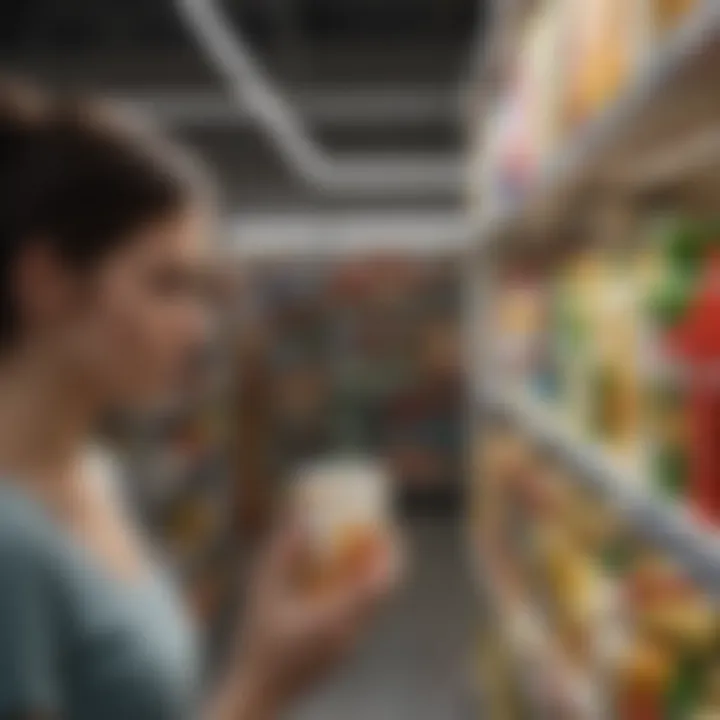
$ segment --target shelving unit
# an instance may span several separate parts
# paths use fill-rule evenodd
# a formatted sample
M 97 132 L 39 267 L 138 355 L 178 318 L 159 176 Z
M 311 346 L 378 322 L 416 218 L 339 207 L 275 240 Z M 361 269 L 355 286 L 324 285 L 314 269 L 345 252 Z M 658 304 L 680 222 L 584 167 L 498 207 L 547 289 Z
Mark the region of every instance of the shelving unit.
M 720 64 L 720 5 L 713 0 L 706 0 L 647 63 L 617 100 L 584 128 L 551 158 L 523 199 L 479 217 L 478 245 L 483 248 L 495 247 L 507 238 L 510 242 L 561 226 L 592 194 L 633 195 L 688 181 L 715 160 L 720 160 L 720 129 L 716 126 L 720 112 L 720 99 L 714 91 L 716 69 Z
M 605 446 L 588 438 L 552 408 L 515 383 L 492 377 L 487 355 L 494 340 L 486 309 L 492 302 L 498 266 L 506 257 L 530 248 L 535 253 L 549 251 L 552 242 L 577 226 L 578 217 L 592 220 L 596 211 L 610 202 L 629 208 L 659 193 L 683 203 L 688 189 L 718 198 L 718 183 L 712 172 L 720 167 L 720 97 L 714 89 L 720 61 L 720 3 L 712 0 L 700 3 L 642 67 L 614 102 L 566 142 L 540 168 L 523 196 L 490 209 L 481 196 L 474 210 L 476 230 L 468 268 L 468 321 L 474 395 L 471 405 L 476 439 L 498 417 L 571 470 L 573 480 L 613 509 L 642 540 L 672 559 L 693 582 L 715 600 L 720 600 L 720 535 L 702 525 L 686 510 L 650 493 L 644 478 L 612 454 Z M 498 623 L 510 628 L 520 620 L 538 653 L 532 662 L 535 669 L 551 675 L 565 664 L 541 618 L 531 605 L 505 597 L 485 560 L 477 537 L 473 534 L 471 553 L 480 591 Z M 547 698 L 537 699 L 520 657 L 516 681 L 535 718 L 547 716 Z M 571 707 L 593 690 L 584 678 L 560 688 Z M 505 32 L 507 5 L 496 3 L 496 33 Z M 512 655 L 517 644 L 511 631 L 503 633 Z M 599 711 L 578 714 L 582 718 L 608 716 Z M 479 103 L 485 112 L 493 105 L 493 97 Z M 493 87 L 484 75 L 484 87 Z
M 605 500 L 645 539 L 675 559 L 694 580 L 713 596 L 720 598 L 720 536 L 701 526 L 684 509 L 676 508 L 641 489 L 645 483 L 603 448 L 575 431 L 555 413 L 525 393 L 499 391 L 494 393 L 486 393 L 480 399 L 481 405 L 498 413 L 528 436 L 560 458 L 575 471 L 574 477 L 586 484 L 587 489 Z
M 492 620 L 500 635 L 514 667 L 512 681 L 521 705 L 529 709 L 542 707 L 544 711 L 541 717 L 549 716 L 551 706 L 574 717 L 589 707 L 600 705 L 600 701 L 595 695 L 592 679 L 574 668 L 571 660 L 565 656 L 557 645 L 541 615 L 528 603 L 506 591 L 502 583 L 493 573 L 489 565 L 475 555 L 475 578 L 479 592 L 485 597 Z
M 692 175 L 693 167 L 704 167 L 720 157 L 708 157 L 707 150 L 720 135 L 720 96 L 714 97 L 714 75 L 720 64 L 720 4 L 711 0 L 702 4 L 621 98 L 557 156 L 524 201 L 498 215 L 482 218 L 476 241 L 475 262 L 485 266 L 489 259 L 486 253 L 501 243 L 512 246 L 514 237 L 526 236 L 539 208 L 553 206 L 553 199 L 564 197 L 566 210 L 576 209 L 568 199 L 581 196 L 596 181 L 615 182 L 613 194 L 621 194 L 653 184 L 651 179 L 661 174 L 669 180 L 683 180 Z M 720 594 L 720 540 L 709 535 L 685 516 L 639 494 L 627 492 L 627 488 L 639 485 L 604 452 L 568 430 L 549 413 L 528 398 L 493 384 L 491 390 L 479 389 L 476 400 L 482 405 L 500 409 L 507 417 L 576 466 L 593 489 L 608 497 L 637 523 L 638 528 L 682 560 L 711 592 Z M 691 129 L 677 127 L 677 105 L 699 96 L 706 99 L 696 112 L 684 105 L 683 114 L 692 119 Z M 715 123 L 714 131 L 699 138 L 693 134 L 698 126 L 707 130 Z M 478 367 L 476 387 L 490 388 Z M 621 166 L 638 180 L 623 184 Z M 651 168 L 663 168 L 663 172 L 643 172 L 643 157 Z M 644 143 L 633 146 L 639 135 L 645 135 Z

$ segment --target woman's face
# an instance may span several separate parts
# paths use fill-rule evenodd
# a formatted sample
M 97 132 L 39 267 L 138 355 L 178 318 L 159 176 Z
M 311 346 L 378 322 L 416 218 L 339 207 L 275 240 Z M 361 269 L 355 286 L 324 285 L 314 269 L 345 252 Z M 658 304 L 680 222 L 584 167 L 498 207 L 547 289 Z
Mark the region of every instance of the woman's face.
M 79 280 L 55 337 L 58 354 L 89 390 L 105 404 L 117 407 L 151 407 L 180 388 L 189 363 L 207 338 L 207 309 L 204 305 L 201 290 L 205 264 L 207 222 L 202 213 L 188 211 L 143 228 L 101 262 L 86 276 Z

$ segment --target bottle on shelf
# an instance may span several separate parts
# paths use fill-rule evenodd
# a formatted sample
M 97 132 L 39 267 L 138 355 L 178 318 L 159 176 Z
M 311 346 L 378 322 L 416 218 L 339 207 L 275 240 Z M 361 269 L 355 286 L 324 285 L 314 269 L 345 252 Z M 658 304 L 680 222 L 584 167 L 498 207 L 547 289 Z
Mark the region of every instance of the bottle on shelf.
M 720 254 L 716 248 L 718 236 L 713 224 L 679 220 L 666 229 L 660 240 L 664 243 L 665 271 L 651 298 L 652 312 L 657 332 L 654 353 L 662 359 L 657 363 L 662 393 L 658 407 L 663 414 L 663 428 L 665 443 L 661 443 L 658 481 L 663 489 L 684 493 L 697 516 L 713 525 L 720 524 L 720 450 L 716 441 L 720 427 L 720 330 L 717 319 L 720 315 Z M 686 446 L 683 454 L 680 443 Z

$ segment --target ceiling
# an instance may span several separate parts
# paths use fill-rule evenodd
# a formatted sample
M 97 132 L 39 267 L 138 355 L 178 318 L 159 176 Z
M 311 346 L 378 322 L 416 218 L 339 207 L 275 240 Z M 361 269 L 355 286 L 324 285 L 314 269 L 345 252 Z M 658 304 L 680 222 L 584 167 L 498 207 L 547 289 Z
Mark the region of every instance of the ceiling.
M 222 5 L 250 43 L 256 58 L 306 123 L 314 139 L 333 152 L 368 154 L 409 153 L 461 159 L 464 140 L 464 116 L 461 79 L 467 76 L 483 21 L 483 3 L 476 0 L 228 0 Z M 321 192 L 301 181 L 244 109 L 231 101 L 214 67 L 204 58 L 179 16 L 173 0 L 25 0 L 5 4 L 0 31 L 0 62 L 7 68 L 58 84 L 76 86 L 132 100 L 158 116 L 211 163 L 235 213 L 253 213 L 327 209 L 457 209 L 462 201 L 461 187 L 452 184 L 431 193 L 369 193 L 357 198 L 350 194 Z

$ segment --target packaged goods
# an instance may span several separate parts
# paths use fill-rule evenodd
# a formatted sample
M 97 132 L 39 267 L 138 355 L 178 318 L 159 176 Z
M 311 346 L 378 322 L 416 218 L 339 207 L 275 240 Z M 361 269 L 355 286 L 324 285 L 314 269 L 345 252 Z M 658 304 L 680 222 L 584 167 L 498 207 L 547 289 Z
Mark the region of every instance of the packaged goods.
M 559 373 L 564 379 L 564 408 L 572 425 L 588 434 L 597 423 L 598 410 L 594 405 L 598 395 L 595 385 L 600 374 L 597 369 L 598 357 L 598 344 L 601 338 L 596 328 L 603 294 L 604 271 L 600 256 L 594 251 L 586 251 L 571 260 L 559 277 L 560 285 L 560 300 L 558 305 L 557 338 L 558 353 L 562 367 Z
M 617 95 L 633 72 L 638 48 L 639 27 L 638 0 L 586 0 L 582 3 L 569 2 L 565 5 L 568 16 L 567 39 L 572 70 L 568 84 L 567 113 L 569 127 L 578 127 L 593 117 Z
M 655 329 L 655 337 L 652 350 L 651 375 L 654 379 L 657 440 L 655 470 L 659 471 L 657 478 L 662 488 L 677 495 L 683 493 L 699 516 L 713 524 L 720 523 L 720 452 L 716 440 L 720 422 L 720 384 L 717 377 L 720 364 L 720 326 L 716 320 L 720 315 L 720 255 L 717 250 L 718 236 L 714 224 L 680 219 L 665 225 L 658 233 L 664 257 L 664 271 L 650 296 L 651 313 Z
M 531 717 L 561 717 L 582 720 L 720 720 L 720 610 L 712 581 L 711 557 L 720 527 L 720 226 L 707 170 L 691 162 L 683 141 L 702 134 L 706 97 L 699 80 L 711 72 L 712 58 L 705 54 L 713 0 L 547 0 L 504 15 L 514 52 L 493 116 L 487 182 L 497 196 L 520 202 L 488 234 L 497 238 L 498 253 L 489 253 L 497 285 L 488 301 L 491 315 L 489 366 L 481 369 L 497 400 L 482 408 L 483 420 L 498 426 L 487 434 L 473 468 L 482 491 L 474 508 L 483 552 L 493 556 L 488 574 L 512 601 L 506 620 L 512 662 L 516 644 L 521 647 L 522 667 L 542 690 L 528 702 Z M 677 154 L 665 163 L 665 150 L 677 140 Z
M 650 466 L 648 470 L 654 486 L 660 496 L 681 502 L 686 496 L 688 491 L 689 456 L 690 438 L 689 434 L 687 398 L 682 381 L 667 376 L 653 380 L 649 410 L 649 435 L 652 441 Z
M 493 577 L 502 581 L 518 613 L 509 621 L 526 673 L 543 681 L 534 706 L 572 718 L 616 718 L 620 720 L 706 720 L 720 709 L 720 616 L 716 604 L 699 590 L 668 559 L 638 542 L 617 515 L 617 510 L 581 488 L 583 484 L 560 462 L 550 460 L 525 440 L 505 429 L 484 445 L 488 452 L 478 464 L 478 481 L 487 483 L 489 471 L 513 470 L 499 482 L 494 474 L 495 514 L 521 521 L 511 529 L 512 537 L 502 536 L 504 552 L 494 556 L 502 565 L 493 567 Z M 509 525 L 499 524 L 493 528 L 507 534 Z
M 628 578 L 630 607 L 633 617 L 634 643 L 653 647 L 655 653 L 664 657 L 666 674 L 661 684 L 656 684 L 654 690 L 655 718 L 694 718 L 712 703 L 712 676 L 717 657 L 718 614 L 716 606 L 681 575 L 673 565 L 659 557 L 646 554 Z
M 541 287 L 529 272 L 517 272 L 502 279 L 500 295 L 495 314 L 495 334 L 497 339 L 495 349 L 496 367 L 499 374 L 510 381 L 518 380 L 522 382 L 532 378 L 542 350 L 542 335 L 545 312 L 544 295 Z
M 636 479 L 665 498 L 689 503 L 705 521 L 720 524 L 720 447 L 714 440 L 720 432 L 720 254 L 720 236 L 713 222 L 675 218 L 652 224 L 651 240 L 636 251 L 629 240 L 621 241 L 628 249 L 586 249 L 570 257 L 543 285 L 537 273 L 507 272 L 497 306 L 495 358 L 500 377 L 546 402 L 573 431 L 598 444 L 629 472 L 626 477 Z
M 541 169 L 558 146 L 561 136 L 561 87 L 564 78 L 561 47 L 564 6 L 560 0 L 549 0 L 541 5 L 528 24 L 519 63 L 520 86 L 525 98 L 527 131 L 532 162 L 536 171 Z
M 485 192 L 490 208 L 490 214 L 494 214 L 519 201 L 524 197 L 533 175 L 534 164 L 530 138 L 527 125 L 528 117 L 526 100 L 522 93 L 519 79 L 514 81 L 506 97 L 500 102 L 490 128 L 488 147 L 487 179 Z
M 697 229 L 690 223 L 681 219 L 666 219 L 656 225 L 652 232 L 646 255 L 652 258 L 653 270 L 644 289 L 647 294 L 646 311 L 649 328 L 644 370 L 647 381 L 646 419 L 648 431 L 648 473 L 655 488 L 661 496 L 677 500 L 683 499 L 688 491 L 689 456 L 690 446 L 687 384 L 682 368 L 672 363 L 665 347 L 665 334 L 680 322 L 692 296 L 701 260 Z
M 633 267 L 624 257 L 606 253 L 587 251 L 569 262 L 565 270 L 560 273 L 556 285 L 552 329 L 560 402 L 570 422 L 589 436 L 607 444 L 608 448 L 619 457 L 634 461 L 639 452 L 642 395 L 639 373 L 640 334 L 638 300 Z
M 698 0 L 651 0 L 651 6 L 653 29 L 655 36 L 658 41 L 662 41 L 667 33 L 673 30 L 685 20 L 698 5 Z
M 593 375 L 591 379 L 592 434 L 607 444 L 611 451 L 621 457 L 631 457 L 636 450 L 640 431 L 641 389 L 638 364 L 639 346 L 637 292 L 631 267 L 622 255 L 612 256 L 599 259 L 600 278 L 595 295 L 591 299 L 591 330 L 594 348 Z
M 494 112 L 486 126 L 486 142 L 483 153 L 484 195 L 493 212 L 523 198 L 562 139 L 562 90 L 563 72 L 561 37 L 564 0 L 549 0 L 540 5 L 527 22 L 519 44 L 518 55 L 509 70 L 507 84 Z
M 668 652 L 657 645 L 639 638 L 631 644 L 618 668 L 615 703 L 616 717 L 620 720 L 664 720 L 663 710 L 664 698 L 672 678 L 672 660 Z
M 384 469 L 379 464 L 350 460 L 329 460 L 310 465 L 299 473 L 291 489 L 291 506 L 309 540 L 310 553 L 300 579 L 314 590 L 321 591 L 352 576 L 369 563 L 384 546 L 391 541 L 392 525 L 390 502 L 390 481 Z

